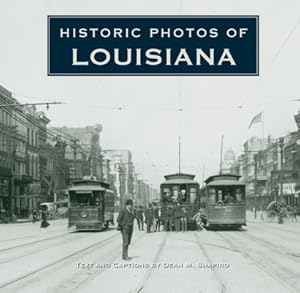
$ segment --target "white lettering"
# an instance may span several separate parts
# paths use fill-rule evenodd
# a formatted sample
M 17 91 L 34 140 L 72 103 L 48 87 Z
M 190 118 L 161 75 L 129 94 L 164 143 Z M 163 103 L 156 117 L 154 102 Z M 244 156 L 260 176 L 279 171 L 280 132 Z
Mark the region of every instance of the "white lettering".
M 232 56 L 230 52 L 230 49 L 226 48 L 223 51 L 222 55 L 221 56 L 217 65 L 219 66 L 223 64 L 225 62 L 229 62 L 231 66 L 235 66 L 236 64 L 236 63 Z
M 127 48 L 126 50 L 127 54 L 126 55 L 126 59 L 125 61 L 121 61 L 120 58 L 120 49 L 114 49 L 114 60 L 115 64 L 122 66 L 125 66 L 131 64 L 132 60 L 132 50 L 131 48 Z
M 193 64 L 189 56 L 186 51 L 186 49 L 181 49 L 178 55 L 174 64 L 174 66 L 179 66 L 177 65 L 181 62 L 183 62 L 187 63 L 188 66 L 192 66 Z
M 201 65 L 201 61 L 202 57 L 209 65 L 214 65 L 214 49 L 212 48 L 209 49 L 209 56 L 201 49 L 197 48 L 196 51 L 196 65 Z
M 89 64 L 89 62 L 87 61 L 78 61 L 78 57 L 77 53 L 78 49 L 76 48 L 72 48 L 72 65 L 79 66 L 88 66 Z
M 110 54 L 108 50 L 102 48 L 98 48 L 98 49 L 93 50 L 90 55 L 90 59 L 92 63 L 96 65 L 101 66 L 108 64 L 111 58 Z M 100 61 L 96 59 L 96 55 L 99 54 L 104 54 L 105 57 L 104 60 Z
M 146 64 L 152 66 L 160 65 L 162 62 L 162 57 L 160 55 L 162 50 L 153 48 L 151 49 L 146 50 L 146 55 L 147 61 L 146 59 Z
M 69 29 L 68 27 L 65 31 L 63 28 L 60 28 L 60 38 L 64 38 L 64 34 L 66 38 L 69 38 Z

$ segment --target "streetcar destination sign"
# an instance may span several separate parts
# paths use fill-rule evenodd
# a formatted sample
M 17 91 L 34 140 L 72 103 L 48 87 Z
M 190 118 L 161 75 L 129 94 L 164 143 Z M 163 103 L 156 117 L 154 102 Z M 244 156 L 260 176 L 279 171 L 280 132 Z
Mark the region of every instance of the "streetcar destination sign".
M 258 16 L 48 16 L 48 75 L 248 75 L 258 75 Z

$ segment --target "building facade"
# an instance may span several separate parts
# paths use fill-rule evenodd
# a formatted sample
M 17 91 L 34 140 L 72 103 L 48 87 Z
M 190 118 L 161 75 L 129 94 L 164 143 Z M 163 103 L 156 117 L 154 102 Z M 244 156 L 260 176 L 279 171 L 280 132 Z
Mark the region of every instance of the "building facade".
M 276 139 L 267 138 L 267 140 L 258 138 L 252 138 L 244 143 L 244 153 L 235 162 L 231 167 L 231 173 L 237 174 L 241 176 L 246 185 L 246 193 L 248 206 L 251 207 L 255 206 L 259 209 L 265 209 L 268 204 L 273 200 L 291 206 L 297 206 L 300 208 L 299 194 L 300 196 L 300 181 L 299 177 L 300 171 L 300 113 L 294 115 L 298 130 L 287 135 Z

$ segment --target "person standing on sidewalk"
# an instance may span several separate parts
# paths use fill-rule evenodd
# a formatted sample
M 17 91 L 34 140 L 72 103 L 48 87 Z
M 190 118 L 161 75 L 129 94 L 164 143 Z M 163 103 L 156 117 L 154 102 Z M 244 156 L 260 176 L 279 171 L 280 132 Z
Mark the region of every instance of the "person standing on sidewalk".
M 153 213 L 153 232 L 157 232 L 157 226 L 159 219 L 159 210 L 156 204 L 154 204 Z
M 161 222 L 162 222 L 161 209 L 162 208 L 158 207 L 158 219 L 156 223 L 156 228 L 155 230 L 159 232 L 160 232 Z
M 173 210 L 172 206 L 167 206 L 167 209 L 164 216 L 164 231 L 172 231 L 173 221 Z
M 138 225 L 138 229 L 143 231 L 144 229 L 144 218 L 143 211 L 141 206 L 140 205 L 137 209 L 136 216 Z
M 147 228 L 147 233 L 150 233 L 151 231 L 151 230 L 153 223 L 154 215 L 153 211 L 152 206 L 150 203 L 145 213 L 145 216 Z
M 131 242 L 131 240 L 133 232 L 133 225 L 135 217 L 134 213 L 133 212 L 133 201 L 130 199 L 128 199 L 125 204 L 125 208 L 121 209 L 118 216 L 117 220 L 118 226 L 118 230 L 120 230 L 122 235 L 122 256 L 123 260 L 131 260 L 128 256 L 128 248 Z
M 41 213 L 41 221 L 42 219 L 41 226 L 39 227 L 43 228 L 47 228 L 50 225 L 48 221 L 47 220 L 47 207 L 44 207 L 43 205 Z
M 187 231 L 187 211 L 185 207 L 182 207 L 181 210 L 181 225 L 183 233 L 185 231 Z
M 36 209 L 32 209 L 32 222 L 35 223 L 38 219 L 38 215 Z
M 292 210 L 291 222 L 292 221 L 295 219 L 296 222 L 297 220 L 297 206 L 294 206 Z
M 174 217 L 175 227 L 175 231 L 179 232 L 180 230 L 181 213 L 181 210 L 180 203 L 176 203 L 178 204 L 174 207 Z

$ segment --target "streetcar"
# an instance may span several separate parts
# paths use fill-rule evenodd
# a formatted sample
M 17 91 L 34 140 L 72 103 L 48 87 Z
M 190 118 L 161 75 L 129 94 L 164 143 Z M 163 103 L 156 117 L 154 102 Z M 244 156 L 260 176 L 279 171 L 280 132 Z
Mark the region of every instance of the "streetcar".
M 99 231 L 108 228 L 109 224 L 114 224 L 114 192 L 109 188 L 109 184 L 103 182 L 92 180 L 79 180 L 72 183 L 72 187 L 68 189 L 68 200 L 69 204 L 68 219 L 68 227 L 78 231 Z
M 164 176 L 165 180 L 160 186 L 161 213 L 163 220 L 166 216 L 168 208 L 174 209 L 179 202 L 181 208 L 184 207 L 187 212 L 187 217 L 188 229 L 192 229 L 195 228 L 195 223 L 192 219 L 194 215 L 198 212 L 200 203 L 199 198 L 199 183 L 194 180 L 195 175 L 183 173 L 178 173 Z
M 240 176 L 228 174 L 219 175 L 211 176 L 205 180 L 205 186 L 200 191 L 200 206 L 207 220 L 207 228 L 214 228 L 223 227 L 226 228 L 241 228 L 241 226 L 246 225 L 246 211 L 245 188 L 245 184 L 240 181 Z

